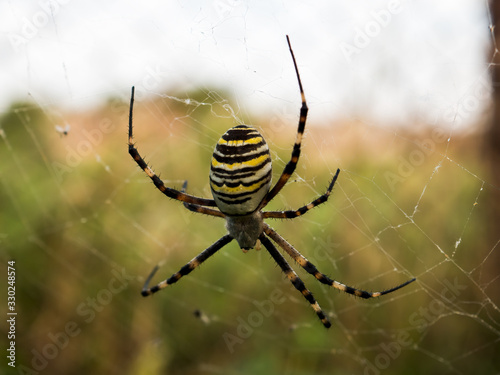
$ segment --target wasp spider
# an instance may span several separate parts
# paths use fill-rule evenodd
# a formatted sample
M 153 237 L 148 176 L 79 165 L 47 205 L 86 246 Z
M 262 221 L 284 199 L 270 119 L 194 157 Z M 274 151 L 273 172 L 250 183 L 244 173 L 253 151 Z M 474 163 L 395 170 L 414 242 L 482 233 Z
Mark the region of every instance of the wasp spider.
M 176 282 L 182 277 L 188 274 L 223 247 L 235 239 L 244 252 L 256 246 L 257 240 L 262 243 L 293 285 L 310 304 L 325 327 L 330 327 L 331 323 L 311 293 L 278 250 L 271 239 L 306 271 L 322 283 L 347 293 L 363 298 L 379 297 L 402 288 L 416 279 L 412 279 L 394 288 L 379 292 L 367 292 L 340 283 L 319 272 L 315 266 L 311 263 L 263 220 L 269 218 L 292 219 L 304 214 L 313 208 L 327 201 L 339 174 L 338 168 L 325 193 L 310 203 L 296 210 L 282 211 L 261 211 L 265 206 L 276 196 L 285 185 L 296 168 L 299 158 L 308 109 L 297 66 L 288 36 L 287 40 L 298 81 L 302 103 L 296 138 L 291 157 L 280 177 L 271 190 L 272 169 L 269 148 L 261 134 L 253 127 L 243 125 L 235 126 L 222 135 L 215 148 L 212 159 L 209 180 L 214 199 L 199 198 L 186 193 L 187 181 L 180 191 L 167 187 L 146 163 L 134 146 L 132 122 L 134 95 L 134 88 L 132 88 L 130 105 L 128 146 L 130 155 L 151 179 L 157 188 L 168 197 L 182 202 L 186 208 L 192 211 L 225 219 L 228 233 L 214 243 L 190 261 L 169 278 L 150 288 L 148 284 L 158 269 L 157 265 L 147 279 L 142 291 L 142 296 L 148 296 Z

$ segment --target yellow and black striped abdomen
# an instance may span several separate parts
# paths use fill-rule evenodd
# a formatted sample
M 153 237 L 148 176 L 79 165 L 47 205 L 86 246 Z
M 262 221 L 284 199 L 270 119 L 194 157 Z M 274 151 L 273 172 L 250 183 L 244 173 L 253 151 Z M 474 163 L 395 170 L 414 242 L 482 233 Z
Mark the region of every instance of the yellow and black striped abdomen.
M 215 148 L 212 159 L 210 174 L 210 185 L 214 199 L 221 212 L 230 215 L 245 215 L 254 212 L 270 188 L 272 174 L 271 159 L 269 149 L 263 137 L 255 128 L 244 125 L 240 125 L 230 129 L 222 135 Z

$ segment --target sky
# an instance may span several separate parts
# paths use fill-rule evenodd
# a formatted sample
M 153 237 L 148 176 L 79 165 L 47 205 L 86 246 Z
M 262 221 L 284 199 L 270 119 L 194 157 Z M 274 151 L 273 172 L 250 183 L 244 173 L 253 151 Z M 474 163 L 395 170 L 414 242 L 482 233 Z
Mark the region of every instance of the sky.
M 44 107 L 84 110 L 103 103 L 109 97 L 128 97 L 131 85 L 136 85 L 138 99 L 174 90 L 180 94 L 198 88 L 224 90 L 235 98 L 238 113 L 285 112 L 291 107 L 298 108 L 300 95 L 285 37 L 290 37 L 310 108 L 310 120 L 323 122 L 368 115 L 382 122 L 403 123 L 411 119 L 427 123 L 446 122 L 453 126 L 467 126 L 483 112 L 489 93 L 488 50 L 491 39 L 486 1 L 471 0 L 309 1 L 251 1 L 229 0 L 201 1 L 112 1 L 42 0 L 38 1 L 0 1 L 0 47 L 2 54 L 0 108 L 3 113 L 15 99 L 33 101 Z

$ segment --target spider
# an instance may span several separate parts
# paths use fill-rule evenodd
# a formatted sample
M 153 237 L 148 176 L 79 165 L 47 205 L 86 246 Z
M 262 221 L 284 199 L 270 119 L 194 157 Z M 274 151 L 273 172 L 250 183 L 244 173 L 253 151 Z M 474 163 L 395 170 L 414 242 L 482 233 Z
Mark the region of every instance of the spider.
M 167 187 L 140 155 L 133 141 L 133 121 L 134 87 L 132 87 L 130 103 L 128 145 L 129 153 L 142 170 L 150 177 L 156 187 L 168 197 L 182 202 L 188 210 L 225 219 L 228 233 L 215 242 L 195 257 L 169 278 L 149 288 L 150 281 L 158 269 L 158 265 L 154 268 L 146 280 L 141 292 L 142 296 L 149 296 L 170 285 L 187 275 L 223 247 L 235 239 L 244 253 L 256 246 L 258 241 L 264 246 L 296 289 L 300 292 L 309 303 L 325 327 L 329 328 L 331 324 L 312 294 L 276 247 L 274 242 L 281 248 L 307 272 L 322 283 L 349 294 L 364 298 L 378 297 L 395 291 L 413 282 L 415 278 L 395 287 L 379 292 L 368 292 L 345 285 L 330 278 L 321 272 L 297 250 L 264 221 L 264 219 L 295 219 L 328 200 L 340 172 L 338 168 L 325 193 L 308 204 L 296 210 L 276 211 L 261 211 L 281 191 L 295 170 L 300 156 L 302 139 L 305 127 L 308 109 L 296 61 L 288 35 L 286 37 L 298 82 L 302 102 L 296 138 L 291 157 L 275 185 L 271 188 L 272 169 L 269 148 L 261 134 L 255 128 L 245 125 L 238 125 L 225 132 L 216 145 L 211 162 L 209 178 L 213 199 L 200 198 L 186 193 L 187 181 L 183 185 L 180 191 Z

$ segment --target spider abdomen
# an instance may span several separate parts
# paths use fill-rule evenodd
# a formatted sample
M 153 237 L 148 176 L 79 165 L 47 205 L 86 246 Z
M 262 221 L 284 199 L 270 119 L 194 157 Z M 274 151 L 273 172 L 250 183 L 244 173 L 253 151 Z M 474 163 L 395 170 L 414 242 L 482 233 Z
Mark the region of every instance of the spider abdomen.
M 254 128 L 245 125 L 240 125 L 230 129 L 222 135 L 215 148 L 212 159 L 210 173 L 210 185 L 214 199 L 221 212 L 230 215 L 246 215 L 256 210 L 270 188 L 272 174 L 271 159 L 268 146 L 261 134 Z

